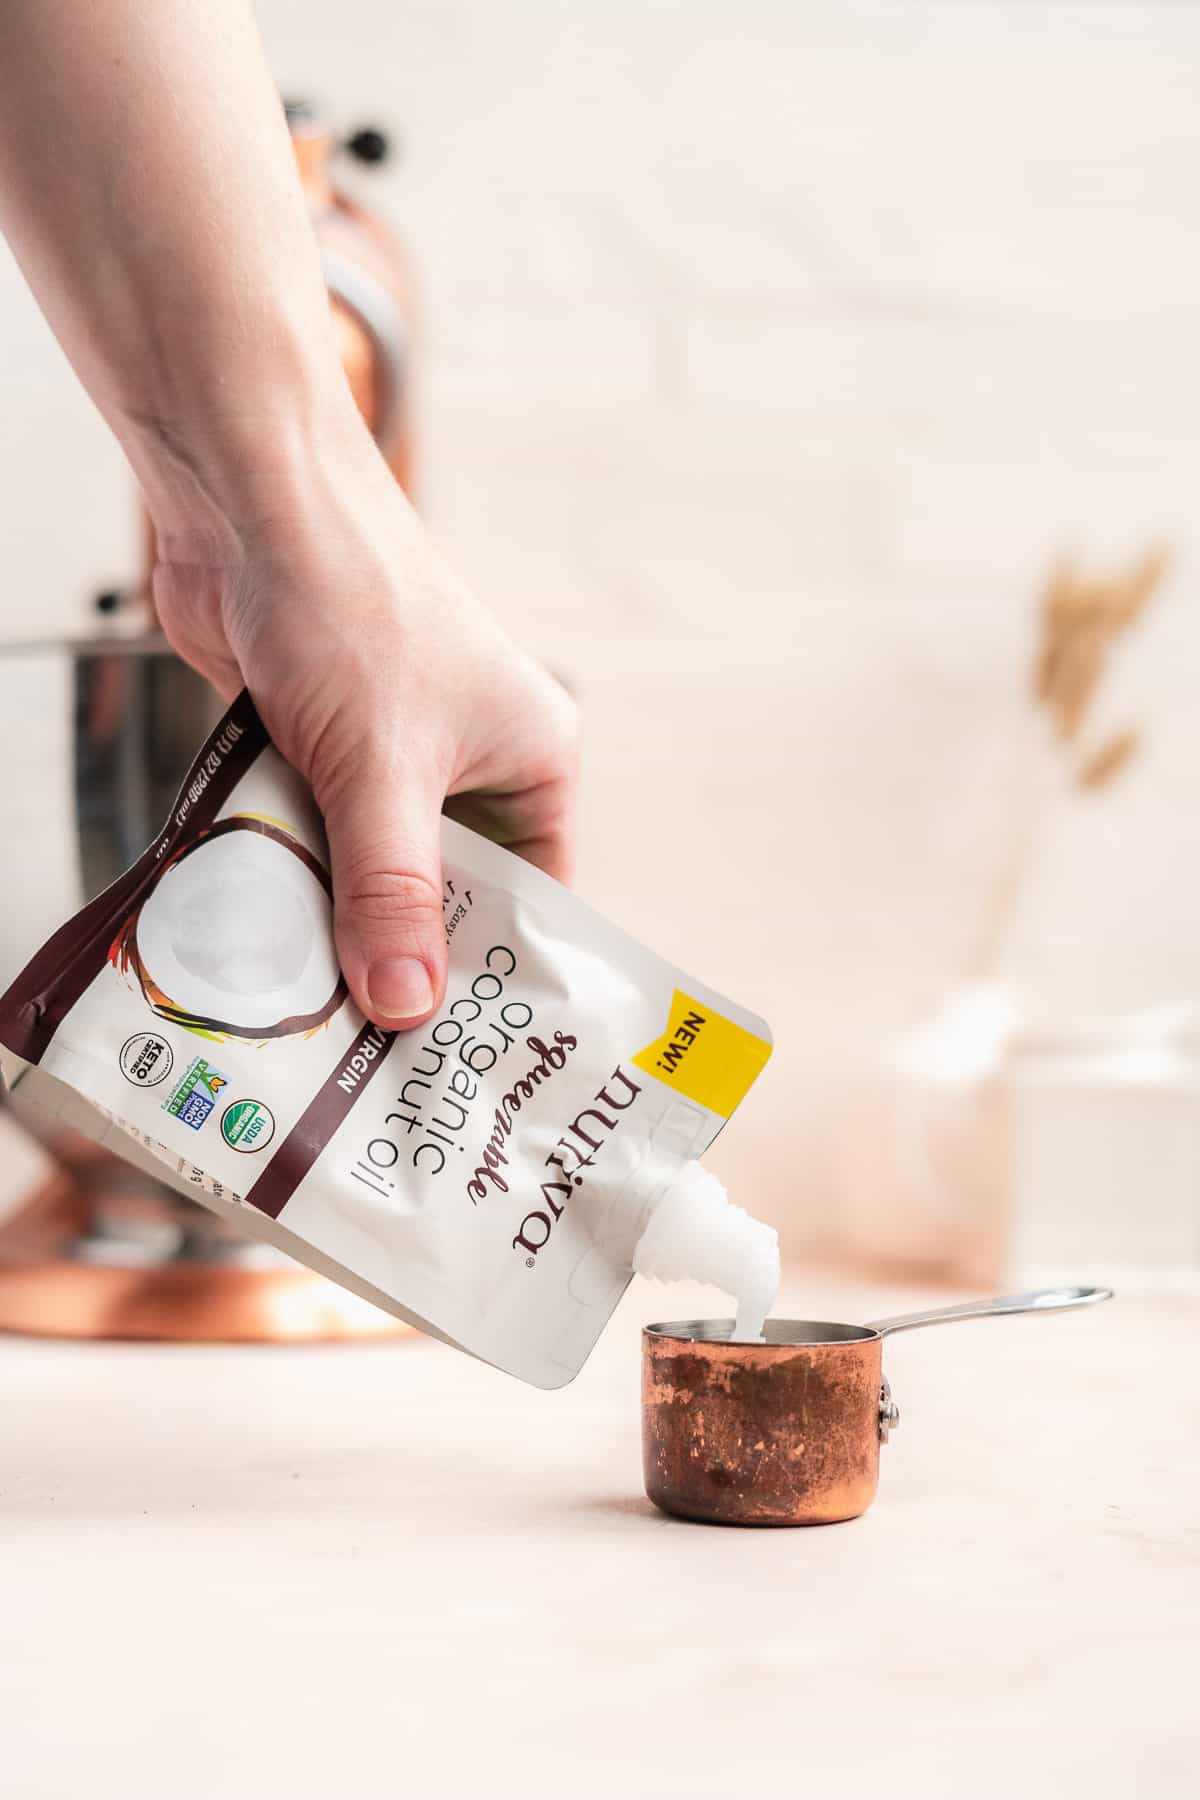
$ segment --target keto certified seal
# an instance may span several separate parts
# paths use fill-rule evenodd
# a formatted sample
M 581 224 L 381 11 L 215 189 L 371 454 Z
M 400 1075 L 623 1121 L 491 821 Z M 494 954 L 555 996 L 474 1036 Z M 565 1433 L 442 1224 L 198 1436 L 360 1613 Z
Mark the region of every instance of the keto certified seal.
M 126 1040 L 121 1049 L 119 1060 L 121 1072 L 133 1086 L 145 1088 L 157 1086 L 169 1076 L 174 1064 L 173 1051 L 165 1039 L 157 1034 L 144 1032 L 133 1035 Z

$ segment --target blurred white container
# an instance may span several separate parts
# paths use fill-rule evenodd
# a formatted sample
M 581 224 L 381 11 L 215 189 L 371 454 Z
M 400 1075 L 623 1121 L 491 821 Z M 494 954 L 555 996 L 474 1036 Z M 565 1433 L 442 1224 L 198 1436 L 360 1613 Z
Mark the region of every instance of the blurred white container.
M 1017 1007 L 999 986 L 972 983 L 956 991 L 930 1020 L 898 1043 L 874 1077 L 860 1086 L 843 1129 L 838 1221 L 841 1248 L 859 1262 L 898 1273 L 978 1285 L 1029 1285 L 1032 1278 L 1109 1278 L 1117 1268 L 1200 1275 L 1200 1007 L 1188 1003 L 1128 1015 L 1097 1029 L 1035 1035 L 1021 1028 Z
M 1121 1020 L 1105 1031 L 1080 1036 L 1022 1041 L 1014 1046 L 1010 1063 L 1011 1193 L 1007 1260 L 1016 1271 L 1082 1265 L 1115 1264 L 1178 1269 L 1200 1269 L 1200 1008 L 1189 1005 L 1156 1009 Z
M 958 987 L 935 1013 L 892 1047 L 874 1072 L 856 1086 L 841 1127 L 837 1217 L 838 1249 L 864 1267 L 905 1278 L 980 1285 L 994 1285 L 1004 1269 L 1012 1192 L 1009 1051 L 1020 1019 L 1010 993 L 997 983 L 979 982 Z

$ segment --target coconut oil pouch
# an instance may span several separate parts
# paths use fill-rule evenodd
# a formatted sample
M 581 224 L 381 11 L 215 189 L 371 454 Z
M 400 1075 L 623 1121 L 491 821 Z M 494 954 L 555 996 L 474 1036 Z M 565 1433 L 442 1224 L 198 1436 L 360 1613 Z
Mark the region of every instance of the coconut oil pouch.
M 642 947 L 541 871 L 447 819 L 441 824 L 449 984 L 440 1012 L 415 1032 L 386 1034 L 357 1012 L 336 963 L 327 847 L 320 817 L 307 787 L 271 745 L 247 694 L 241 695 L 198 755 L 163 832 L 131 869 L 45 944 L 0 1002 L 0 1043 L 23 1062 L 22 1091 L 222 1214 L 412 1324 L 540 1387 L 558 1387 L 576 1375 L 626 1286 L 640 1230 L 683 1166 L 706 1150 L 768 1059 L 771 1038 L 763 1022 Z

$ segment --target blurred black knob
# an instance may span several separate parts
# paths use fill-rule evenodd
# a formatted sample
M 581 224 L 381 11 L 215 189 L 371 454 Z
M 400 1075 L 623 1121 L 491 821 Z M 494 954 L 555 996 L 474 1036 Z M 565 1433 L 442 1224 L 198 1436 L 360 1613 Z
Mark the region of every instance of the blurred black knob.
M 284 96 L 283 103 L 285 118 L 290 128 L 313 127 L 319 123 L 319 110 L 311 99 L 301 96 Z
M 345 140 L 345 149 L 358 160 L 367 164 L 380 164 L 387 160 L 391 152 L 391 144 L 387 135 L 377 127 L 363 127 Z
M 119 610 L 123 602 L 123 596 L 120 590 L 105 590 L 96 595 L 94 601 L 95 610 L 102 615 L 111 615 Z

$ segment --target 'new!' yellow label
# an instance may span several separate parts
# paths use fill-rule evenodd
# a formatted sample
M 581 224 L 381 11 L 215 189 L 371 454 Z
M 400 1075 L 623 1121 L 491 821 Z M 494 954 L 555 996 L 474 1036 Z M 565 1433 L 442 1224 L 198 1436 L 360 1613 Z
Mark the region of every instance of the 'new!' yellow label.
M 675 989 L 665 1032 L 632 1059 L 637 1067 L 667 1084 L 684 1096 L 728 1119 L 745 1095 L 771 1054 L 771 1044 L 682 992 Z

